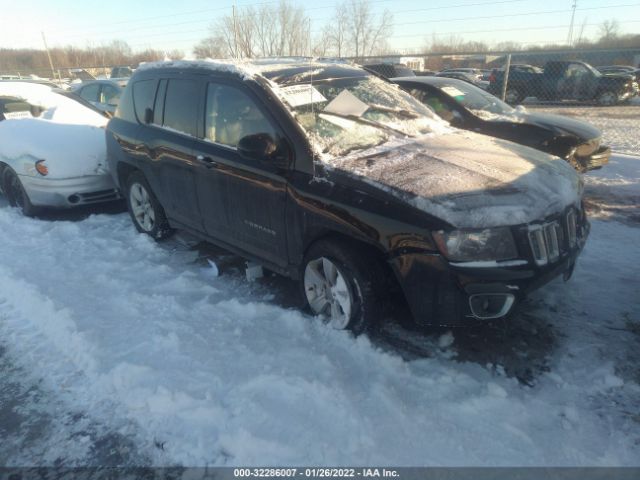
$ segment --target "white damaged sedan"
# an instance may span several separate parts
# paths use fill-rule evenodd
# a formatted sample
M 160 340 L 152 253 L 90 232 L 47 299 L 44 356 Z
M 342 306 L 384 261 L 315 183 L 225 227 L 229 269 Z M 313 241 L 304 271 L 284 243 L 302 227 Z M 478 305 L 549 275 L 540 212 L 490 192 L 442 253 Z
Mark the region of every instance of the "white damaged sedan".
M 106 161 L 105 128 L 108 119 L 90 105 L 69 93 L 44 85 L 21 82 L 0 82 L 0 189 L 11 205 L 21 208 L 25 215 L 34 215 L 40 207 L 66 208 L 80 205 L 112 201 L 121 198 L 109 174 Z

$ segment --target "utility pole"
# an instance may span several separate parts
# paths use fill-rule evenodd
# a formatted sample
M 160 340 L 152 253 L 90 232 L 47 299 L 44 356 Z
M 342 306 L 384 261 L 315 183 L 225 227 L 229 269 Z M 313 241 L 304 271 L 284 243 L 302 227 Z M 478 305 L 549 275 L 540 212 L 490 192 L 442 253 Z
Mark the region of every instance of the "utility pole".
M 52 73 L 52 78 L 54 81 L 56 77 L 55 72 L 54 66 L 52 60 L 49 49 L 48 48 L 44 32 L 42 30 L 41 33 L 45 49 L 47 53 L 50 66 Z
M 238 32 L 236 16 L 236 8 L 234 4 L 232 7 L 233 24 L 234 30 L 234 50 L 235 58 L 237 59 L 239 58 L 238 51 Z
M 573 33 L 575 14 L 576 9 L 577 5 L 577 0 L 573 0 L 572 11 L 571 19 L 568 36 L 567 42 L 570 47 L 572 45 L 573 37 Z

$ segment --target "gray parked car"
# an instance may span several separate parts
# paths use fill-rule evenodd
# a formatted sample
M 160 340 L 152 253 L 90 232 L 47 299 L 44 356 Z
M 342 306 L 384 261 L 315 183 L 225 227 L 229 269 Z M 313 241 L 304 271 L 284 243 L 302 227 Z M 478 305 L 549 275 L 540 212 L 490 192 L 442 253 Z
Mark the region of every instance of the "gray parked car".
M 114 79 L 96 80 L 85 82 L 74 87 L 73 90 L 76 94 L 92 104 L 101 111 L 113 114 L 117 107 L 121 95 L 127 83 L 128 79 Z

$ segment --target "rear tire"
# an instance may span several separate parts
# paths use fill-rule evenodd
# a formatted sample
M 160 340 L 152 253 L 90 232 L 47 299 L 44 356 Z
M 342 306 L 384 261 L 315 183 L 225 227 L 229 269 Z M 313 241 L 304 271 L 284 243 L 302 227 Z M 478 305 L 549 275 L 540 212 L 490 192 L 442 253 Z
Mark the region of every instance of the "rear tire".
M 357 249 L 346 242 L 338 241 L 321 240 L 310 247 L 303 261 L 300 282 L 305 305 L 313 314 L 324 316 L 329 325 L 338 330 L 350 330 L 355 336 L 373 330 L 379 324 L 381 309 L 380 301 L 381 285 L 380 269 L 375 259 L 362 253 L 362 249 Z
M 138 171 L 131 173 L 127 180 L 126 193 L 127 206 L 133 222 L 137 230 L 150 236 L 156 240 L 161 240 L 167 238 L 173 234 L 175 230 L 170 227 L 164 211 L 143 174 Z
M 2 189 L 10 205 L 11 206 L 20 208 L 23 214 L 28 217 L 32 217 L 37 213 L 37 209 L 32 204 L 18 176 L 12 168 L 6 167 L 2 175 Z

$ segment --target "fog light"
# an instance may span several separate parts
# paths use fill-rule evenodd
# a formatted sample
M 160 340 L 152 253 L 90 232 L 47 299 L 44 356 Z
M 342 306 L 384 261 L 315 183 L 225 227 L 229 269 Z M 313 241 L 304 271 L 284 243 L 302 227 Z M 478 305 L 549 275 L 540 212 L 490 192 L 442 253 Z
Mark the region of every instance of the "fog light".
M 73 204 L 75 204 L 79 202 L 80 201 L 80 197 L 76 194 L 74 194 L 68 197 L 68 201 Z
M 512 294 L 507 294 L 498 293 L 494 294 L 474 294 L 469 297 L 469 306 L 474 317 L 485 320 L 503 317 L 509 312 L 515 300 L 515 296 Z

